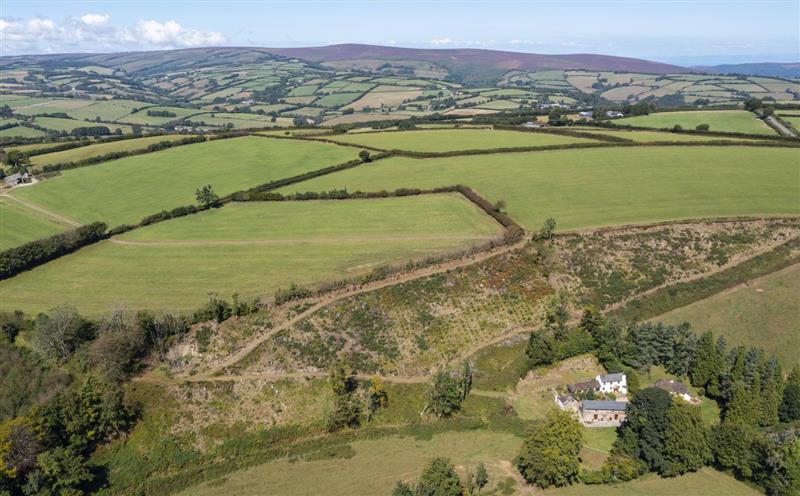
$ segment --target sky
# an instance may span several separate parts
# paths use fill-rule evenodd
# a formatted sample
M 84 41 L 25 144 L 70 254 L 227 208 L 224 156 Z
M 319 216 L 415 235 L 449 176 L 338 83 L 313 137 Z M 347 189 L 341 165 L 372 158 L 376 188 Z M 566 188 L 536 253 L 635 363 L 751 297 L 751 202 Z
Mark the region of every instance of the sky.
M 480 48 L 537 53 L 595 53 L 643 58 L 685 65 L 751 62 L 800 62 L 800 0 L 644 0 L 480 1 L 464 0 L 416 1 L 404 0 L 302 1 L 112 0 L 78 1 L 0 0 L 0 55 L 148 50 L 208 46 L 258 46 L 269 47 L 314 46 L 342 43 L 362 43 L 427 48 Z

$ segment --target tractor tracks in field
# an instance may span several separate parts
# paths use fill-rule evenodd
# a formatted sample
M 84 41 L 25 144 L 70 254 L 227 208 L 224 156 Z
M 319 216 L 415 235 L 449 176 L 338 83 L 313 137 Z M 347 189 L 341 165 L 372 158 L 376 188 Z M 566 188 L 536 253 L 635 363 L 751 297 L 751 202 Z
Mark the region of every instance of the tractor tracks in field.
M 51 211 L 44 208 L 36 204 L 5 193 L 2 193 L 0 197 L 9 199 L 14 201 L 29 209 L 41 214 L 62 225 L 66 224 L 72 227 L 81 227 L 82 224 L 74 220 Z

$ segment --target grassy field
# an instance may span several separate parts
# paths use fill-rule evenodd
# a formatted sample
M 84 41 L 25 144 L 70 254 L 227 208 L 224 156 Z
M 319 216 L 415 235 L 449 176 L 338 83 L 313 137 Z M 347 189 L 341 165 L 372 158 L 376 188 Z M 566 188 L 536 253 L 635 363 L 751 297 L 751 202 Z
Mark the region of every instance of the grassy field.
M 655 142 L 697 142 L 720 141 L 744 141 L 749 140 L 746 138 L 732 138 L 716 136 L 708 136 L 696 134 L 686 134 L 651 131 L 638 131 L 608 130 L 586 129 L 576 128 L 577 131 L 593 134 L 617 137 L 631 140 L 638 143 Z
M 577 143 L 592 143 L 592 139 L 587 139 L 543 133 L 472 129 L 466 129 L 460 130 L 452 129 L 450 130 L 431 130 L 365 133 L 350 135 L 335 135 L 327 138 L 338 142 L 355 144 L 386 150 L 395 149 L 422 152 L 446 152 L 458 150 L 487 149 L 544 146 Z
M 533 493 L 550 496 L 687 496 L 756 496 L 762 493 L 728 475 L 710 468 L 703 468 L 697 472 L 674 478 L 667 479 L 652 475 L 630 482 L 612 485 L 586 485 L 580 484 L 563 488 L 547 490 Z
M 0 251 L 42 238 L 54 235 L 64 230 L 66 227 L 43 218 L 11 199 L 0 197 Z
M 749 111 L 741 110 L 706 110 L 698 111 L 660 112 L 643 116 L 627 117 L 613 121 L 621 125 L 627 125 L 657 128 L 671 128 L 676 125 L 680 125 L 685 129 L 695 129 L 697 125 L 708 124 L 711 131 L 718 131 L 756 134 L 775 135 L 775 131 Z
M 46 136 L 47 133 L 38 129 L 36 129 L 24 126 L 15 126 L 0 130 L 0 138 L 14 137 L 29 138 L 36 138 Z
M 288 186 L 283 191 L 322 191 L 341 187 L 349 190 L 376 191 L 401 187 L 433 187 L 460 183 L 472 187 L 491 201 L 506 200 L 509 214 L 526 228 L 538 229 L 547 217 L 554 217 L 560 229 L 567 229 L 705 217 L 765 214 L 800 214 L 797 150 L 784 148 L 712 147 L 654 147 L 565 150 L 421 159 L 397 157 Z
M 467 469 L 474 471 L 477 464 L 483 462 L 486 466 L 492 480 L 489 487 L 494 487 L 498 481 L 509 477 L 513 468 L 511 462 L 518 453 L 522 440 L 512 435 L 483 431 L 440 433 L 425 441 L 408 437 L 393 437 L 376 440 L 352 442 L 354 456 L 348 459 L 329 459 L 314 461 L 298 461 L 294 463 L 282 460 L 250 468 L 211 482 L 194 487 L 180 494 L 197 496 L 282 494 L 287 495 L 303 495 L 324 494 L 329 496 L 374 495 L 390 495 L 398 479 L 410 481 L 418 476 L 427 460 L 437 456 L 449 457 L 463 476 Z
M 713 330 L 717 335 L 723 334 L 731 345 L 759 346 L 779 357 L 787 367 L 800 362 L 800 308 L 797 304 L 797 299 L 800 292 L 800 265 L 795 265 L 776 273 L 763 277 L 679 309 L 670 312 L 656 319 L 671 323 L 690 322 L 697 331 Z
M 289 140 L 278 140 L 256 137 L 243 137 L 188 145 L 153 153 L 120 159 L 92 166 L 65 171 L 59 176 L 31 187 L 15 190 L 13 194 L 38 204 L 49 210 L 70 216 L 82 222 L 101 220 L 113 226 L 124 223 L 135 223 L 145 216 L 176 207 L 196 203 L 195 190 L 205 184 L 211 184 L 217 194 L 222 195 L 253 186 L 351 160 L 356 157 L 357 150 L 328 144 Z
M 75 162 L 97 156 L 103 155 L 114 152 L 119 152 L 135 150 L 146 149 L 149 145 L 163 141 L 175 141 L 184 137 L 179 135 L 160 135 L 154 136 L 101 143 L 55 152 L 32 156 L 30 159 L 32 165 L 39 166 L 47 164 L 52 164 L 70 162 Z
M 374 200 L 234 203 L 222 208 L 149 226 L 91 246 L 0 283 L 0 305 L 5 309 L 44 310 L 61 303 L 71 303 L 85 313 L 100 313 L 118 306 L 135 309 L 193 310 L 204 302 L 208 292 L 217 292 L 228 299 L 234 291 L 246 296 L 271 295 L 275 289 L 288 287 L 292 282 L 303 285 L 358 275 L 386 263 L 397 263 L 468 245 L 500 234 L 500 227 L 481 211 L 460 196 L 450 194 Z
M 34 118 L 34 124 L 47 129 L 58 131 L 72 132 L 75 129 L 83 127 L 94 127 L 103 126 L 108 128 L 110 133 L 114 133 L 116 129 L 120 129 L 122 133 L 131 133 L 131 127 L 123 124 L 84 121 L 80 120 L 51 117 L 42 117 L 38 116 Z

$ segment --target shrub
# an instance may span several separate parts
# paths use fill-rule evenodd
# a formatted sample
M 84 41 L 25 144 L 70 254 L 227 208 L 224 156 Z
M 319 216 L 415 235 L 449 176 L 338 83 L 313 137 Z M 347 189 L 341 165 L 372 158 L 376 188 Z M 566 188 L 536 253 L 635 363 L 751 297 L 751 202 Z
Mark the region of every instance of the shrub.
M 64 255 L 73 252 L 82 247 L 96 242 L 106 238 L 107 224 L 100 222 L 96 222 L 72 230 L 6 250 L 0 253 L 0 281 Z

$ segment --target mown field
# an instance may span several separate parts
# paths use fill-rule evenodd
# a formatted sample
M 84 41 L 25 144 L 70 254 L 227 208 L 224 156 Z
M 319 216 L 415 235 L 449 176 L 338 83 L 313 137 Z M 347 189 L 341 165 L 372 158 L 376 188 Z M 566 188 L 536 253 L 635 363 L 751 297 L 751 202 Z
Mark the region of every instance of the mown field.
M 511 462 L 518 452 L 522 442 L 520 438 L 509 434 L 482 431 L 474 432 L 454 432 L 439 434 L 425 440 L 408 437 L 394 437 L 376 440 L 356 441 L 351 444 L 354 454 L 350 459 L 336 459 L 290 462 L 282 460 L 250 468 L 230 475 L 219 480 L 197 486 L 178 494 L 195 496 L 278 494 L 323 494 L 331 496 L 372 495 L 390 495 L 397 480 L 412 480 L 418 476 L 427 460 L 437 456 L 449 457 L 461 470 L 462 476 L 466 469 L 474 470 L 479 462 L 485 464 L 493 480 L 492 487 L 500 480 L 509 477 L 513 469 Z
M 462 150 L 529 147 L 581 143 L 592 143 L 594 140 L 567 136 L 561 136 L 548 133 L 524 132 L 481 129 L 469 129 L 453 130 L 428 130 L 348 134 L 326 137 L 337 142 L 354 144 L 386 150 L 403 150 L 419 152 L 446 152 Z
M 17 203 L 12 199 L 0 197 L 0 251 L 8 249 L 38 239 L 54 235 L 66 229 L 62 225 L 49 221 Z
M 800 361 L 800 357 L 797 350 L 800 350 L 800 307 L 797 303 L 800 292 L 800 265 L 795 265 L 776 273 L 763 277 L 658 317 L 658 320 L 676 324 L 685 321 L 691 323 L 693 328 L 699 331 L 712 330 L 725 336 L 731 345 L 759 346 L 779 357 L 787 368 Z
M 711 131 L 716 131 L 772 135 L 776 135 L 775 131 L 749 111 L 741 110 L 706 110 L 702 111 L 692 111 L 660 112 L 642 116 L 626 117 L 612 121 L 621 125 L 626 125 L 657 128 L 671 128 L 678 124 L 685 129 L 694 129 L 701 124 L 708 124 Z
M 561 230 L 600 226 L 719 216 L 790 214 L 800 213 L 798 174 L 800 170 L 796 149 L 741 147 L 652 147 L 612 148 L 516 153 L 421 159 L 396 157 L 380 161 L 371 166 L 352 169 L 295 184 L 281 189 L 286 192 L 340 189 L 372 191 L 402 187 L 433 187 L 459 183 L 468 185 L 492 201 L 505 200 L 510 215 L 528 229 L 538 229 L 546 218 L 554 216 Z
M 382 264 L 396 263 L 470 245 L 500 235 L 500 226 L 462 197 L 448 194 L 374 200 L 234 203 L 218 209 L 149 226 L 91 246 L 0 283 L 0 301 L 4 310 L 21 309 L 35 313 L 63 303 L 74 304 L 81 312 L 97 314 L 119 306 L 132 309 L 194 310 L 206 300 L 208 292 L 216 292 L 228 299 L 234 291 L 246 296 L 266 296 L 293 283 L 305 285 L 362 274 Z
M 71 149 L 31 156 L 30 161 L 32 165 L 37 166 L 60 163 L 75 162 L 110 153 L 146 149 L 149 145 L 163 141 L 175 141 L 183 137 L 179 135 L 160 135 L 133 139 L 129 139 L 89 145 Z
M 699 134 L 686 134 L 652 131 L 633 130 L 629 131 L 623 130 L 610 130 L 588 129 L 576 128 L 575 130 L 582 132 L 599 135 L 615 137 L 626 139 L 639 143 L 664 142 L 688 142 L 731 141 L 746 142 L 749 138 L 735 138 L 715 136 L 710 136 Z
M 13 194 L 51 210 L 74 218 L 82 222 L 101 220 L 112 226 L 124 223 L 136 223 L 145 216 L 184 205 L 196 204 L 195 190 L 202 185 L 211 184 L 216 194 L 223 195 L 241 189 L 356 159 L 357 150 L 329 144 L 301 141 L 277 140 L 259 137 L 241 137 L 183 146 L 158 152 L 115 160 L 96 165 L 64 171 L 61 175 L 31 187 L 15 190 Z

